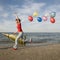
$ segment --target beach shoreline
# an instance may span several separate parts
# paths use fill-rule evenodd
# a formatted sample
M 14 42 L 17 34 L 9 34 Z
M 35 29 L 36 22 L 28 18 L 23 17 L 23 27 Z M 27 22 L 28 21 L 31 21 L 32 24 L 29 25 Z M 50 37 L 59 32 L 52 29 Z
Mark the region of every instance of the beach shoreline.
M 60 60 L 60 44 L 51 44 L 49 45 L 43 46 L 29 47 L 19 47 L 17 51 L 16 49 L 16 51 L 11 48 L 4 49 L 0 49 L 0 60 Z

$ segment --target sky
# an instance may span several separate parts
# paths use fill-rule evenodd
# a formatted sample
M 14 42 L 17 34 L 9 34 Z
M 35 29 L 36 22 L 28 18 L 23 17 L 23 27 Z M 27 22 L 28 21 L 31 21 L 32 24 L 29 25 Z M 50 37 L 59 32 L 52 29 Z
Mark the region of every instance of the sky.
M 15 20 L 16 18 L 15 13 L 21 20 L 22 28 L 24 32 L 60 32 L 60 0 L 0 0 L 0 32 L 13 32 L 17 31 L 16 26 Z M 53 24 L 50 22 L 50 16 L 48 16 L 48 20 L 46 21 L 39 22 L 37 21 L 37 17 L 40 17 L 43 18 L 41 17 L 47 14 L 51 13 L 52 12 L 56 12 L 56 16 L 54 17 L 56 22 Z M 38 16 L 36 17 L 33 17 L 33 21 L 31 23 L 28 19 L 28 16 L 33 16 L 33 14 L 36 10 L 38 12 Z

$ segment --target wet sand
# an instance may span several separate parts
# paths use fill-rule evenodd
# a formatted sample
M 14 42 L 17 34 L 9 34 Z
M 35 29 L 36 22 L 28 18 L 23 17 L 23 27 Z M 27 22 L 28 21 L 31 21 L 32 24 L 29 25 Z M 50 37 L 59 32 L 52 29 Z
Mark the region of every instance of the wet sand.
M 2 49 L 0 47 L 0 60 L 60 60 L 60 44 L 54 44 L 52 45 L 41 46 L 31 47 L 19 47 L 18 50 L 13 50 L 12 48 L 8 48 Z

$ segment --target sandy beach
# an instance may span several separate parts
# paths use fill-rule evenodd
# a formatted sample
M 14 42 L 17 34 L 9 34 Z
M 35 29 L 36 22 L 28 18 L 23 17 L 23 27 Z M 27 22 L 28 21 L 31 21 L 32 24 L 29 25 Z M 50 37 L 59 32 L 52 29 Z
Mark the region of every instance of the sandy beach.
M 14 50 L 11 48 L 1 49 L 0 47 L 0 60 L 60 60 L 60 44 L 55 44 L 51 45 L 44 46 L 30 47 L 19 47 L 18 50 Z

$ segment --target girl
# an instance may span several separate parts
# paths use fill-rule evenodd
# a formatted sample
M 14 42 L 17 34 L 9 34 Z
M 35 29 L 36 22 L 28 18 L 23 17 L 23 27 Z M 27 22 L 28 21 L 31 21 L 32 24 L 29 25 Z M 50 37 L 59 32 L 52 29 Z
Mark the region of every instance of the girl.
M 14 43 L 13 49 L 16 50 L 17 48 L 18 40 L 19 38 L 23 38 L 23 32 L 21 24 L 21 20 L 19 19 L 20 18 L 16 19 L 16 24 L 18 35 L 15 40 L 15 45 Z

